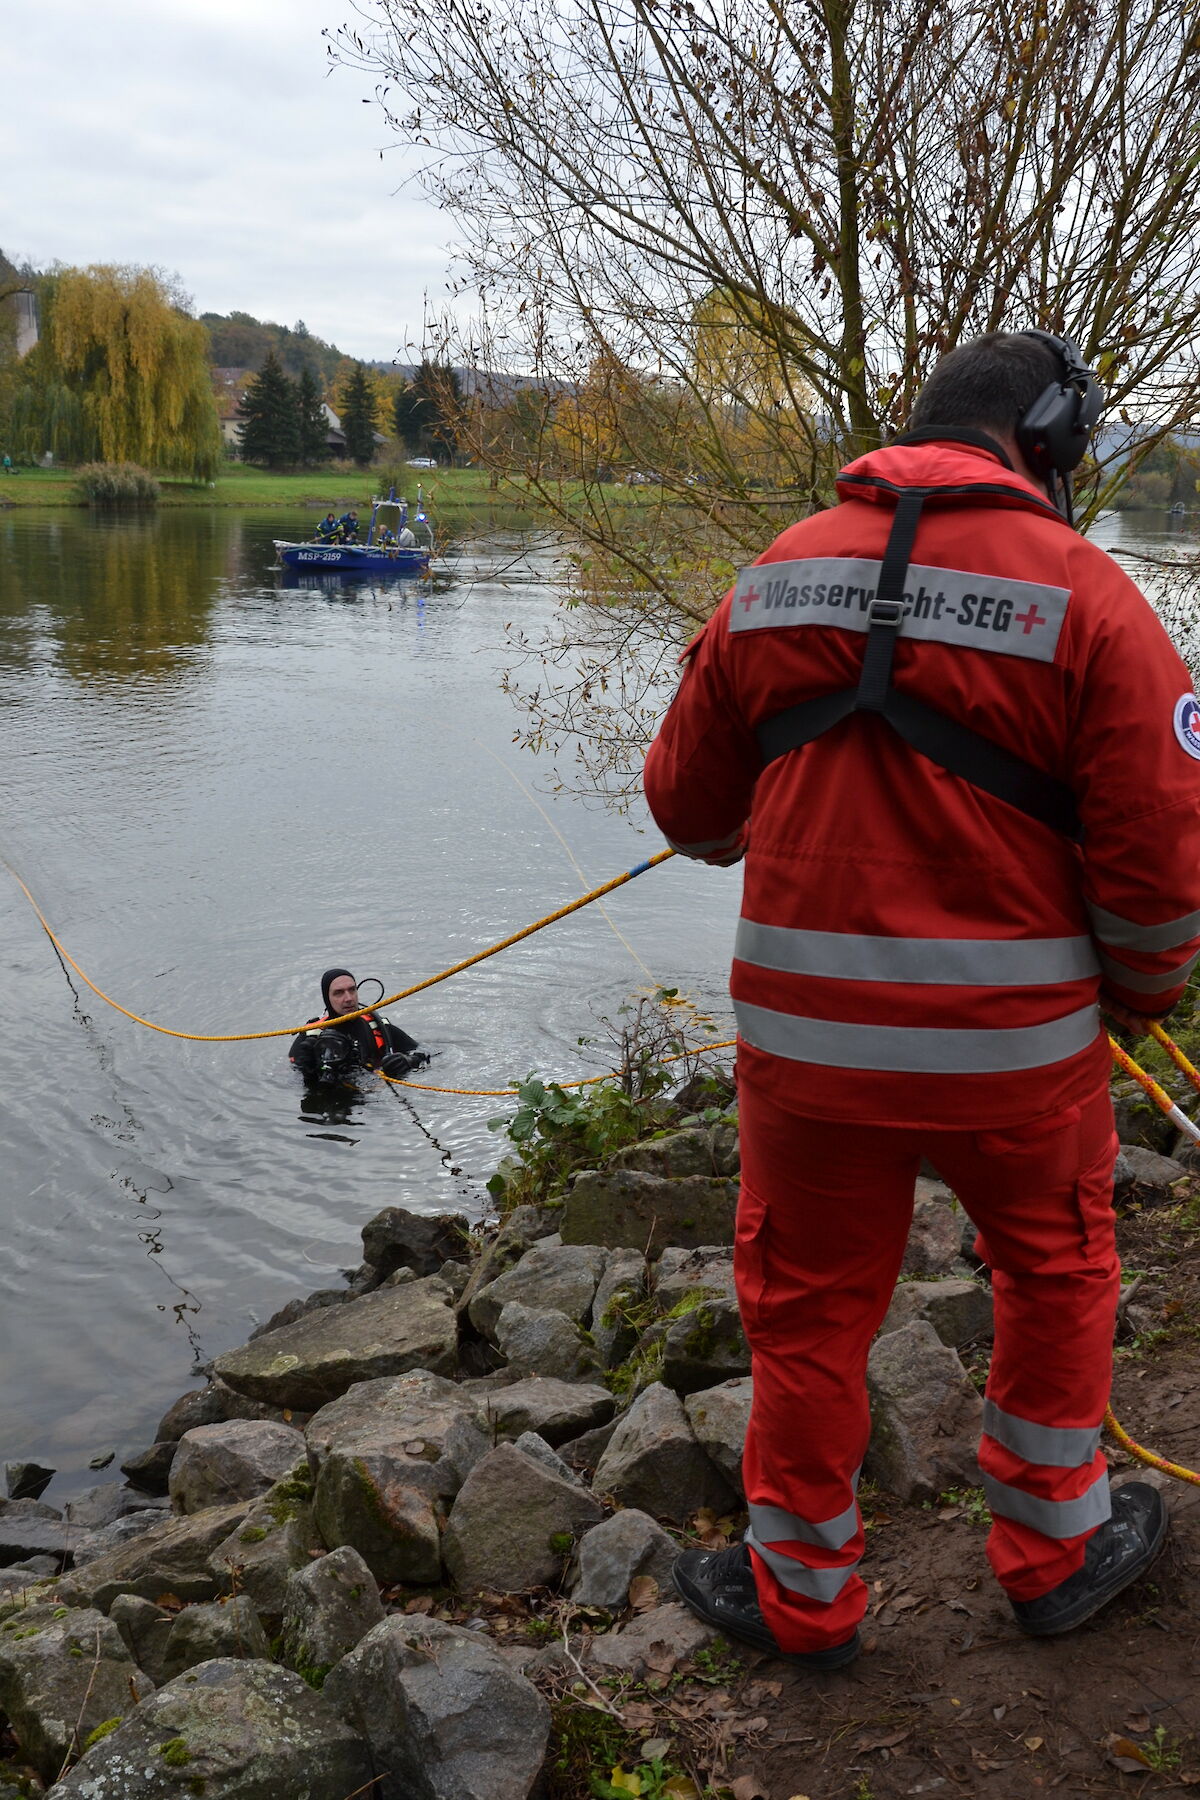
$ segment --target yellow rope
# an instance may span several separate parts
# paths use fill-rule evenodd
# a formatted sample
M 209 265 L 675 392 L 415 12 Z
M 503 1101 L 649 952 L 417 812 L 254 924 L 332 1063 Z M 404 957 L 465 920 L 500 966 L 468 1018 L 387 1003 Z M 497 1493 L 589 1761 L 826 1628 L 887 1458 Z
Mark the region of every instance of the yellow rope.
M 5 864 L 26 897 L 52 944 L 94 994 L 130 1020 L 158 1033 L 189 1041 L 217 1043 L 252 1041 L 294 1035 L 363 1017 L 433 986 L 519 942 L 630 881 L 636 876 L 678 854 L 670 847 L 535 922 L 434 975 L 383 998 L 370 1007 L 328 1019 L 261 1031 L 219 1034 L 200 1034 L 170 1028 L 149 1020 L 124 1007 L 96 985 L 64 947 L 38 907 L 31 892 L 9 864 Z
M 375 1070 L 381 1079 L 393 1086 L 417 1089 L 426 1092 L 470 1096 L 511 1098 L 517 1089 L 515 1083 L 502 1090 L 483 1090 L 436 1086 L 388 1076 L 381 1070 Z M 669 1063 L 713 1051 L 736 1046 L 736 1039 L 708 1043 L 692 1047 L 679 1053 L 657 1058 L 658 1062 Z M 615 1070 L 600 1075 L 563 1082 L 551 1081 L 545 1084 L 565 1090 L 599 1083 L 617 1077 L 621 1072 Z

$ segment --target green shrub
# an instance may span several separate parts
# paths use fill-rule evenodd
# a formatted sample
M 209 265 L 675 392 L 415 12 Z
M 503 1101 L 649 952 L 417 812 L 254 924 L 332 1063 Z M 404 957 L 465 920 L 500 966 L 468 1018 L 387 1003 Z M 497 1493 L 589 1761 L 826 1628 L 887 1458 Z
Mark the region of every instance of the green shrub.
M 123 463 L 91 463 L 78 469 L 76 480 L 86 502 L 93 505 L 127 506 L 154 505 L 159 498 L 160 484 L 152 474 L 135 464 Z

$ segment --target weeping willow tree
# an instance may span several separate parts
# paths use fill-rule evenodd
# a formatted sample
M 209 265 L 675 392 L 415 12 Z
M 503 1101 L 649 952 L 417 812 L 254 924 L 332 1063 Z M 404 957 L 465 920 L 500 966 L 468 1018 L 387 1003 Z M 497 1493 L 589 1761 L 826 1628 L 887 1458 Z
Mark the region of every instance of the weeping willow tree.
M 160 272 L 144 268 L 97 265 L 85 269 L 61 268 L 42 280 L 39 296 L 43 335 L 21 365 L 21 382 L 13 401 L 13 432 L 18 451 L 35 458 L 48 449 L 61 461 L 129 462 L 198 479 L 211 479 L 221 460 L 221 436 L 207 364 L 207 331 L 188 311 L 184 297 Z

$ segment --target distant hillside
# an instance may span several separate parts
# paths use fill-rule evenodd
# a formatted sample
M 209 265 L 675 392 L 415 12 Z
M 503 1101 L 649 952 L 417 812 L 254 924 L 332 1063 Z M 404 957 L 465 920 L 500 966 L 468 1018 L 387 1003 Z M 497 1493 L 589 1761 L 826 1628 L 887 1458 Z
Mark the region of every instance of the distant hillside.
M 286 372 L 294 378 L 308 367 L 324 385 L 332 381 L 346 356 L 341 350 L 310 333 L 302 320 L 290 327 L 256 319 L 247 313 L 234 311 L 227 315 L 204 313 L 200 315 L 211 336 L 210 363 L 216 367 L 260 370 L 272 349 Z

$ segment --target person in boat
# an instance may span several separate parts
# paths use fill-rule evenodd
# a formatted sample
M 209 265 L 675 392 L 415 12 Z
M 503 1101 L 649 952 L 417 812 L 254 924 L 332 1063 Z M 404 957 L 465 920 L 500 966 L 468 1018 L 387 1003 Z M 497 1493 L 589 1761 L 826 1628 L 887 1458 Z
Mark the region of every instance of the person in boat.
M 331 542 L 335 539 L 338 529 L 338 521 L 331 510 L 318 525 L 315 534 L 315 541 L 322 542 Z
M 397 539 L 396 535 L 392 530 L 385 528 L 379 532 L 376 540 L 379 545 L 386 549 L 391 549 L 396 547 L 397 543 Z
M 401 1078 L 430 1059 L 413 1038 L 396 1025 L 372 1011 L 364 1011 L 363 1016 L 323 1030 L 299 1033 L 290 1044 L 289 1058 L 309 1082 L 329 1081 L 349 1074 L 360 1067 L 379 1070 L 393 1078 Z M 308 1023 L 340 1018 L 361 1008 L 355 977 L 345 968 L 326 969 L 321 978 L 322 1013 Z
M 346 543 L 353 543 L 357 541 L 358 529 L 358 515 L 356 510 L 351 509 L 337 520 L 339 541 Z

